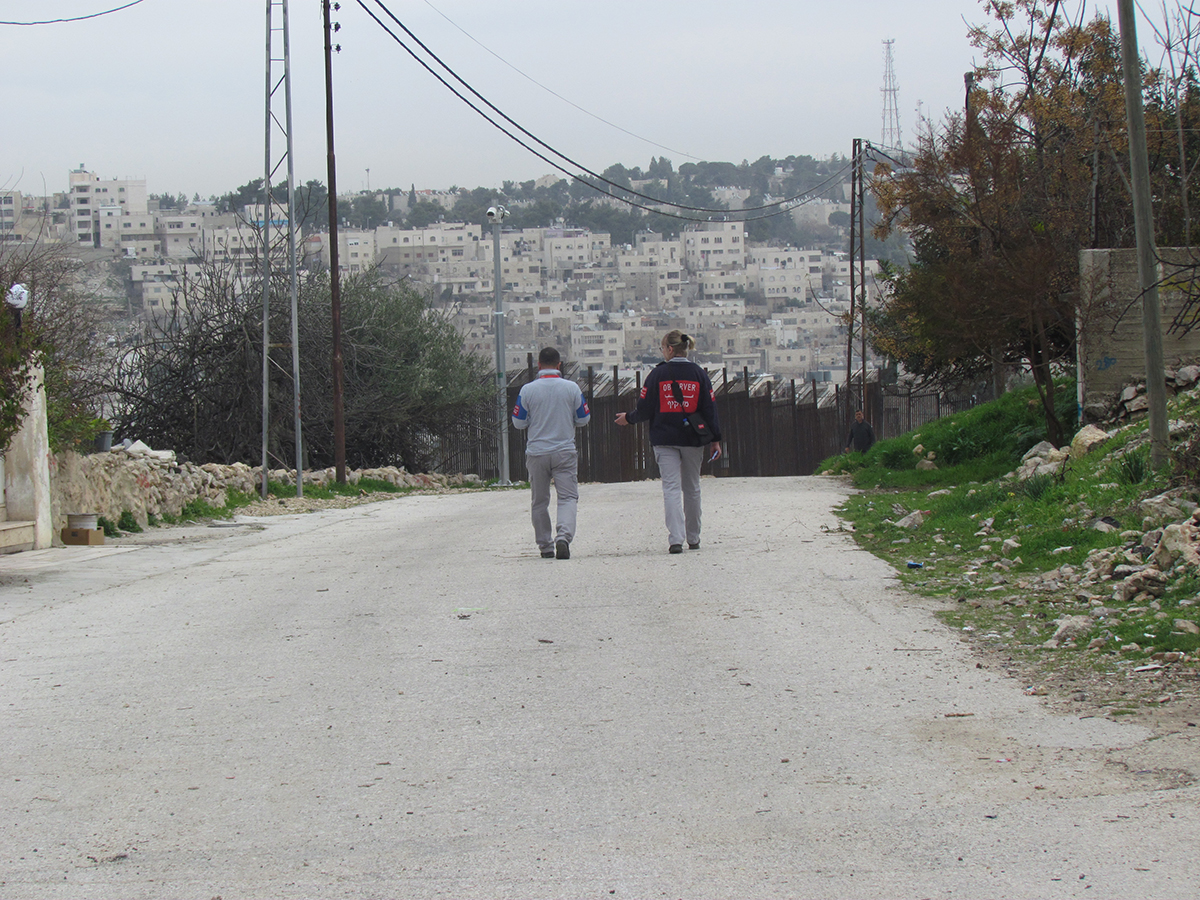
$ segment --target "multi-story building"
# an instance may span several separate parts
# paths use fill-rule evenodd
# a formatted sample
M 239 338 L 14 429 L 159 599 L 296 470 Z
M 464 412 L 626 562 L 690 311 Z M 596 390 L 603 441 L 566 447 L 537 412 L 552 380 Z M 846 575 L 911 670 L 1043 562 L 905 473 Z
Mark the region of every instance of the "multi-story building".
M 697 272 L 694 276 L 699 292 L 700 298 L 704 300 L 730 300 L 746 295 L 748 284 L 748 277 L 746 269 L 711 269 Z
M 205 260 L 218 266 L 232 266 L 239 275 L 251 275 L 261 264 L 261 236 L 259 230 L 247 224 L 232 226 L 214 226 L 203 230 L 202 256 Z
M 578 325 L 572 329 L 570 359 L 584 366 L 589 365 L 603 367 L 620 364 L 624 357 L 624 332 L 620 325 Z
M 616 272 L 619 278 L 634 288 L 638 300 L 644 308 L 659 309 L 676 307 L 681 303 L 683 288 L 686 283 L 682 261 L 682 243 L 678 240 L 663 240 L 662 234 L 650 233 L 636 234 L 634 247 L 617 248 L 614 252 Z
M 408 275 L 419 280 L 431 266 L 462 262 L 483 260 L 484 247 L 481 243 L 481 225 L 469 223 L 445 223 L 420 229 L 401 229 L 388 225 L 375 229 L 374 236 L 377 260 L 382 268 L 395 275 Z
M 130 277 L 144 314 L 154 316 L 177 310 L 186 303 L 191 290 L 197 285 L 201 276 L 202 266 L 197 263 L 176 262 L 163 264 L 131 265 Z
M 161 213 L 155 217 L 155 227 L 162 256 L 177 259 L 198 258 L 203 245 L 202 229 L 204 220 L 196 215 Z
M 605 257 L 611 253 L 611 240 L 609 234 L 593 233 L 586 229 L 556 227 L 543 229 L 542 248 L 545 269 L 550 277 L 569 279 L 575 270 L 594 268 Z
M 73 232 L 78 242 L 101 247 L 100 212 L 102 208 L 115 207 L 117 212 L 108 214 L 106 218 L 123 215 L 144 216 L 148 211 L 148 202 L 145 179 L 121 179 L 103 180 L 82 166 L 69 172 L 71 218 L 73 225 Z
M 22 194 L 18 191 L 0 191 L 0 240 L 6 240 L 11 238 L 15 235 L 22 216 L 23 205 Z
M 788 378 L 807 379 L 812 367 L 811 363 L 812 355 L 810 348 L 798 346 L 777 346 L 770 349 L 768 353 L 768 370 L 773 374 Z
M 743 268 L 745 264 L 745 231 L 743 222 L 704 222 L 688 226 L 681 236 L 684 249 L 684 261 L 688 271 L 695 272 L 717 269 L 729 270 Z
M 705 328 L 738 326 L 746 319 L 746 302 L 741 299 L 715 301 L 698 306 L 689 307 L 678 310 L 678 314 L 683 316 L 686 331 L 699 331 Z

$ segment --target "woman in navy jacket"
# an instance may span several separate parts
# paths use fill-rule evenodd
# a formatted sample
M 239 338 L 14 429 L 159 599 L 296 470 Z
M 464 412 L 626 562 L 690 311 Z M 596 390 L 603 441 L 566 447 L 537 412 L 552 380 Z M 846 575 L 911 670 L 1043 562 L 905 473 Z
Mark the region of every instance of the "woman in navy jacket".
M 707 449 L 693 431 L 684 424 L 688 414 L 698 411 L 708 424 L 713 436 L 710 459 L 715 460 L 721 457 L 721 435 L 711 382 L 704 369 L 686 357 L 696 344 L 691 337 L 675 329 L 664 337 L 661 346 L 665 360 L 653 369 L 643 385 L 636 408 L 616 415 L 615 423 L 620 426 L 646 421 L 650 422 L 649 437 L 661 475 L 666 526 L 669 534 L 669 553 L 682 553 L 684 542 L 692 550 L 700 549 L 701 501 L 700 471 Z M 676 396 L 676 384 L 681 405 Z

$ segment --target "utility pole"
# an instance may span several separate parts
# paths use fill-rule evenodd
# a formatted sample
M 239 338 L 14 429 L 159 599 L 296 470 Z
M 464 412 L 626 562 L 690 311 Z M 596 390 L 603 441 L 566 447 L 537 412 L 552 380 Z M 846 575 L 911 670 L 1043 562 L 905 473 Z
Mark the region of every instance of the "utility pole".
M 1145 125 L 1141 89 L 1142 85 L 1140 59 L 1137 46 L 1134 0 L 1118 0 L 1118 7 L 1126 106 L 1127 112 L 1139 281 L 1142 298 L 1142 317 L 1152 466 L 1158 470 L 1167 464 L 1169 456 L 1169 428 L 1167 420 L 1164 358 L 1160 302 L 1158 292 L 1158 263 L 1155 242 Z
M 494 312 L 495 326 L 496 359 L 498 406 L 498 448 L 499 486 L 510 486 L 509 433 L 509 415 L 507 395 L 505 317 L 502 301 L 502 266 L 500 246 L 501 224 L 509 213 L 503 205 L 488 208 L 487 215 L 492 224 L 493 239 L 495 308 Z
M 326 93 L 328 195 L 329 200 L 331 305 L 334 442 L 336 481 L 340 484 L 346 484 L 345 434 L 343 382 L 344 378 L 341 325 L 339 253 L 333 106 L 331 0 L 322 0 L 324 28 L 325 81 Z
M 865 148 L 865 144 L 859 163 L 858 190 L 858 202 L 859 256 L 858 260 L 859 270 L 859 284 L 861 292 L 860 307 L 861 382 L 860 387 L 860 408 L 866 413 L 867 349 L 867 289 L 865 265 Z
M 848 401 L 852 396 L 852 376 L 853 366 L 852 361 L 856 315 L 857 273 L 856 264 L 857 209 L 859 194 L 858 188 L 860 173 L 859 167 L 862 151 L 862 139 L 854 138 L 852 145 L 852 172 L 849 253 L 850 297 L 846 359 L 846 394 Z

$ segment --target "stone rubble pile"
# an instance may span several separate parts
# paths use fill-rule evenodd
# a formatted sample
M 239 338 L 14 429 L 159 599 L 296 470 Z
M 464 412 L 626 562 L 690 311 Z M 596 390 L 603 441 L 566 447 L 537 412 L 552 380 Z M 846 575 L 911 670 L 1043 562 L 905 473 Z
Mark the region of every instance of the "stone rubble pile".
M 1109 404 L 1088 404 L 1084 410 L 1084 418 L 1093 421 L 1127 422 L 1131 418 L 1147 413 L 1149 406 L 1145 383 L 1126 386 Z M 1168 396 L 1195 387 L 1200 380 L 1200 366 L 1189 365 L 1174 369 L 1166 369 L 1166 387 Z
M 139 441 L 127 447 L 116 447 L 108 452 L 81 455 L 70 451 L 56 455 L 51 459 L 51 499 L 55 534 L 66 525 L 68 514 L 89 513 L 100 515 L 115 523 L 126 510 L 144 528 L 151 518 L 177 517 L 189 503 L 200 499 L 215 507 L 225 507 L 229 490 L 255 496 L 261 484 L 261 468 L 239 463 L 228 465 L 178 462 L 172 450 L 154 450 Z M 437 490 L 482 484 L 477 475 L 413 474 L 399 466 L 347 471 L 347 481 L 356 485 L 364 478 L 378 480 L 398 487 Z M 336 480 L 335 469 L 303 472 L 304 485 L 323 487 Z M 292 470 L 270 470 L 269 479 L 293 486 L 296 481 Z
M 1158 620 L 1173 618 L 1159 601 L 1174 581 L 1188 575 L 1200 575 L 1200 509 L 1185 489 L 1175 489 L 1141 503 L 1147 526 L 1172 511 L 1178 520 L 1162 527 L 1122 532 L 1123 545 L 1090 551 L 1081 568 L 1068 564 L 1015 582 L 1016 587 L 1034 594 L 1055 595 L 1064 602 L 1082 603 L 1090 607 L 1089 615 L 1065 615 L 1056 620 L 1057 631 L 1043 646 L 1055 649 L 1071 643 L 1099 623 L 1118 623 L 1122 618 L 1150 613 Z M 1005 574 L 1020 558 L 992 561 L 996 586 L 1009 584 Z M 1200 626 L 1187 619 L 1174 618 L 1172 625 L 1175 630 L 1200 635 Z M 1089 644 L 1090 650 L 1104 647 L 1108 640 L 1099 637 Z M 1200 598 L 1183 599 L 1178 605 L 1188 608 L 1200 602 Z M 1005 551 L 1010 553 L 1020 546 L 1016 541 L 1005 541 Z M 968 575 L 977 574 L 986 560 L 969 568 Z M 1131 650 L 1148 649 L 1128 644 L 1120 649 Z M 1053 595 L 1042 602 L 1055 602 Z

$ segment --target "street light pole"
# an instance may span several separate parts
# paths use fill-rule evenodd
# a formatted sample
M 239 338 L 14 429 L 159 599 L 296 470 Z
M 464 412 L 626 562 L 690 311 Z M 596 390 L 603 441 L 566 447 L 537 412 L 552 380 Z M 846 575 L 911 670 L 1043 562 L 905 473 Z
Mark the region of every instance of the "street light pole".
M 488 208 L 487 215 L 492 224 L 493 236 L 495 306 L 494 316 L 495 322 L 498 422 L 498 436 L 499 486 L 510 486 L 509 433 L 509 418 L 506 367 L 505 317 L 502 302 L 502 266 L 500 246 L 501 223 L 509 212 L 502 206 Z

